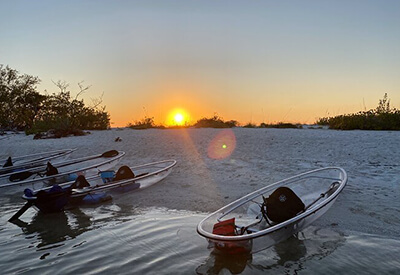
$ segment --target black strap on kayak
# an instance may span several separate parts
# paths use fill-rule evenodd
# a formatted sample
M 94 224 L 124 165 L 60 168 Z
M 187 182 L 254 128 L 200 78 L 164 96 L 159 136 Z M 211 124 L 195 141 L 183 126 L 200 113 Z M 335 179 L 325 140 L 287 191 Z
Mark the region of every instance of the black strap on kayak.
M 263 196 L 262 195 L 263 201 L 263 202 L 260 207 L 261 207 L 261 212 L 263 217 L 266 221 L 268 224 L 268 225 L 272 226 L 272 225 L 268 218 L 267 211 L 267 205 L 266 201 L 267 201 L 265 197 Z

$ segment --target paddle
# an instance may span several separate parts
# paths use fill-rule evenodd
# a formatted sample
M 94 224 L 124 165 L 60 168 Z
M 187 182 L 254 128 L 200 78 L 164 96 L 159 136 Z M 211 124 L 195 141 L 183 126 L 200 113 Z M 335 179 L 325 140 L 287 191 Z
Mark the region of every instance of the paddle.
M 106 157 L 106 158 L 118 156 L 117 155 L 120 153 L 116 150 L 109 150 L 111 151 L 107 151 L 103 153 L 100 157 Z
M 9 180 L 12 182 L 16 182 L 24 180 L 28 178 L 33 175 L 38 173 L 38 171 L 33 172 L 29 171 L 22 171 L 24 172 L 15 173 L 11 175 L 10 174 Z M 109 158 L 117 156 L 120 153 L 116 150 L 109 150 L 111 151 L 107 151 L 100 155 L 97 155 L 93 157 L 89 157 L 83 160 L 88 160 L 102 157 L 105 158 Z M 61 167 L 69 165 L 75 163 L 70 161 L 63 164 L 57 166 L 57 167 Z
M 23 213 L 33 205 L 33 202 L 31 201 L 27 201 L 29 202 L 26 202 L 24 206 L 15 214 L 7 221 L 11 222 L 18 219 Z
M 21 172 L 10 175 L 9 180 L 12 182 L 16 182 L 24 180 L 28 178 L 34 174 L 35 174 L 35 173 L 28 171 L 25 171 Z

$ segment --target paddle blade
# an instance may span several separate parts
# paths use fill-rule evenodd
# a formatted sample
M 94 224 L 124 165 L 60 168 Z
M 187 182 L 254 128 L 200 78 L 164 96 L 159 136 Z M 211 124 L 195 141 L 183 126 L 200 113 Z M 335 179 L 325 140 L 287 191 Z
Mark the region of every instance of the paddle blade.
M 16 182 L 24 180 L 28 178 L 34 174 L 35 173 L 33 173 L 29 171 L 22 171 L 24 172 L 15 173 L 11 175 L 10 174 L 9 180 L 12 182 Z
M 103 157 L 107 158 L 111 157 L 114 157 L 118 155 L 120 153 L 116 150 L 112 150 L 105 152 L 100 156 Z

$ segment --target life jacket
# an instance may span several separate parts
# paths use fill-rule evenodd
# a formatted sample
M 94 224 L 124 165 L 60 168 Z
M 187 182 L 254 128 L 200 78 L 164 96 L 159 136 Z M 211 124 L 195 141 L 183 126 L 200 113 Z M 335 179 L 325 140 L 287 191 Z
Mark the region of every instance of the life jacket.
M 213 234 L 225 236 L 235 236 L 236 234 L 235 222 L 235 218 L 232 218 L 230 219 L 216 223 L 213 227 Z
M 250 240 L 243 240 L 245 241 L 223 242 L 217 241 L 213 241 L 214 245 L 214 248 L 221 252 L 225 254 L 234 255 L 240 255 L 247 254 L 251 251 L 251 247 L 252 243 Z M 214 224 L 212 233 L 217 235 L 224 236 L 234 236 L 238 235 L 235 224 L 235 218 L 231 218 Z
M 266 210 L 265 211 L 268 218 L 273 222 L 280 223 L 296 216 L 299 212 L 304 211 L 305 207 L 304 203 L 301 200 L 290 188 L 286 187 L 278 187 L 268 198 L 264 198 L 264 203 L 263 207 L 266 206 Z

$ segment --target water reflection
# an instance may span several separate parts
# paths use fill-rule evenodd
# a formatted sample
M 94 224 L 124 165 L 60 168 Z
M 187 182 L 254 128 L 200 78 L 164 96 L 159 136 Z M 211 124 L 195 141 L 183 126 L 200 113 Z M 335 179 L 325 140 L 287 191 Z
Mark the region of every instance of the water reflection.
M 277 264 L 282 266 L 287 262 L 291 261 L 294 262 L 298 261 L 302 258 L 307 254 L 307 249 L 304 243 L 304 241 L 299 239 L 298 236 L 292 236 L 286 241 L 276 244 L 274 247 L 275 252 L 276 252 L 279 259 L 277 260 Z
M 51 214 L 45 214 L 38 212 L 32 219 L 30 223 L 28 223 L 18 219 L 13 221 L 14 224 L 21 228 L 24 234 L 29 235 L 36 234 L 39 243 L 36 248 L 43 249 L 47 249 L 46 246 L 61 243 L 69 239 L 72 239 L 85 232 L 90 230 L 92 224 L 91 217 L 82 212 L 80 209 L 75 209 L 67 212 L 63 212 Z
M 233 274 L 239 274 L 243 272 L 248 264 L 250 264 L 252 260 L 252 256 L 253 255 L 249 254 L 227 255 L 218 253 L 214 253 L 212 252 L 204 264 L 200 265 L 196 270 L 196 274 L 218 274 L 225 269 L 229 270 Z
M 18 226 L 27 237 L 27 239 L 35 238 L 39 242 L 36 246 L 39 250 L 48 249 L 63 245 L 65 241 L 75 238 L 85 232 L 103 227 L 110 224 L 117 224 L 129 221 L 135 216 L 140 214 L 140 210 L 134 207 L 130 204 L 118 203 L 110 203 L 89 207 L 71 208 L 65 211 L 57 213 L 45 214 L 38 212 L 33 216 L 31 222 L 26 222 L 18 219 L 11 222 Z
M 304 231 L 282 242 L 276 244 L 270 248 L 251 255 L 250 254 L 233 256 L 229 255 L 221 255 L 211 252 L 209 256 L 204 263 L 197 267 L 196 274 L 220 274 L 224 269 L 229 271 L 233 274 L 261 274 L 268 270 L 276 274 L 285 273 L 295 274 L 304 269 L 304 263 L 315 257 L 323 258 L 334 252 L 339 246 L 343 245 L 345 241 L 345 237 L 341 234 L 332 230 L 326 229 L 320 229 L 313 227 L 309 227 Z

